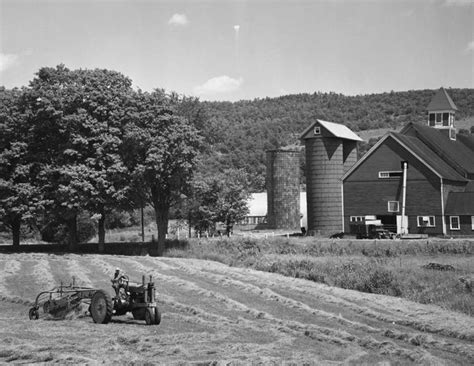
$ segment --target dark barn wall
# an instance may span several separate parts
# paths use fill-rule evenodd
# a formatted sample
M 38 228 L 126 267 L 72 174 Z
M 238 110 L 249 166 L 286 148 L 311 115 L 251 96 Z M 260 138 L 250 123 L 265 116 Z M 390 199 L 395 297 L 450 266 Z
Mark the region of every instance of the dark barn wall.
M 267 197 L 267 216 L 268 228 L 273 229 L 283 229 L 300 230 L 300 182 L 299 178 L 300 156 L 300 151 L 275 150 L 267 151 L 267 173 L 266 177 Z
M 387 179 L 378 179 L 378 171 L 401 171 L 401 161 L 408 161 L 406 201 L 406 213 L 408 217 L 408 231 L 414 233 L 418 232 L 422 229 L 426 234 L 442 234 L 441 182 L 439 177 L 416 159 L 407 151 L 394 142 L 391 138 L 387 138 L 354 172 L 344 180 L 344 220 L 346 232 L 348 228 L 350 216 L 379 215 L 392 215 L 388 212 L 387 201 L 400 201 L 400 212 L 395 214 L 401 215 L 402 193 L 402 177 Z M 435 228 L 430 228 L 417 228 L 417 216 L 435 216 Z
M 452 236 L 470 236 L 474 235 L 474 230 L 472 230 L 472 227 L 471 216 L 465 215 L 461 215 L 459 216 L 460 222 L 460 230 L 451 230 L 450 227 L 450 221 L 449 215 L 445 217 L 446 221 L 447 235 Z
M 321 136 L 321 137 L 310 138 L 305 140 L 306 152 L 306 167 L 307 201 L 308 233 L 313 234 L 317 233 L 326 234 L 334 233 L 342 231 L 342 178 L 344 166 L 343 163 L 343 143 L 341 139 L 332 137 Z

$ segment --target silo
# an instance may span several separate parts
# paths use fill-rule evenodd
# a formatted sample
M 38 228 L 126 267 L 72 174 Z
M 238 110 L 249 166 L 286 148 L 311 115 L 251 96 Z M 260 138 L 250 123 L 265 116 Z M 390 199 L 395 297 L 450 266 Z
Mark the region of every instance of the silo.
M 267 199 L 268 206 L 267 217 L 268 227 L 274 229 L 300 230 L 300 181 L 299 177 L 300 157 L 300 151 L 296 149 L 279 149 L 267 151 L 267 173 L 266 177 Z
M 348 140 L 344 139 L 343 142 L 343 153 L 344 175 L 357 161 L 357 155 L 358 151 L 357 146 L 357 142 L 352 140 Z
M 348 128 L 342 125 L 325 121 L 317 120 L 300 136 L 304 140 L 306 151 L 306 176 L 308 235 L 318 234 L 327 235 L 343 231 L 343 212 L 342 179 L 343 174 L 355 163 L 357 152 L 357 141 L 363 141 Z

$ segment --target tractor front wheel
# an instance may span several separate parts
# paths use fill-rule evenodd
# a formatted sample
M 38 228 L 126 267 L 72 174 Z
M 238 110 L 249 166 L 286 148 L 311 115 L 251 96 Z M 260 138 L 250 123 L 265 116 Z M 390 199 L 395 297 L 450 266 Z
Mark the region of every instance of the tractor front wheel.
M 103 290 L 97 290 L 93 296 L 91 301 L 90 310 L 91 315 L 95 323 L 104 324 L 108 323 L 111 319 L 113 311 L 113 302 L 111 297 L 108 293 Z
M 147 325 L 151 325 L 155 323 L 155 308 L 146 308 L 145 315 L 145 321 Z
M 161 320 L 161 314 L 157 307 L 149 307 L 151 308 L 146 308 L 145 315 L 145 321 L 147 325 L 156 325 L 160 324 Z
M 155 324 L 158 325 L 161 323 L 161 314 L 157 306 L 155 309 Z

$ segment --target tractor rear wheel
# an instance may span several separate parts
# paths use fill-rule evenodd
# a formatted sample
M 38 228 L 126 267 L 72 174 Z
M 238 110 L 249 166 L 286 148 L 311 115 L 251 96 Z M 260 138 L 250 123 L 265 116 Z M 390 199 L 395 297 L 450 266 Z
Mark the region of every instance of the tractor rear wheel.
M 108 293 L 103 290 L 97 290 L 93 296 L 91 301 L 90 310 L 91 315 L 95 323 L 104 324 L 108 323 L 111 319 L 113 311 L 113 302 L 111 297 Z

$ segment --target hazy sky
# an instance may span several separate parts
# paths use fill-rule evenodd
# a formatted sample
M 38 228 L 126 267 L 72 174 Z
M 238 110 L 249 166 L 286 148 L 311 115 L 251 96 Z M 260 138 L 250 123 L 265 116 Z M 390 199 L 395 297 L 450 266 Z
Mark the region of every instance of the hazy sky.
M 9 88 L 28 84 L 40 67 L 64 64 L 70 68 L 105 68 L 119 71 L 131 78 L 136 86 L 146 90 L 158 88 L 212 100 L 232 100 L 271 97 L 287 94 L 322 91 L 351 95 L 403 90 L 446 87 L 474 88 L 474 0 L 313 0 L 221 0 L 217 1 L 189 0 L 185 1 L 133 0 L 0 0 L 0 84 Z

